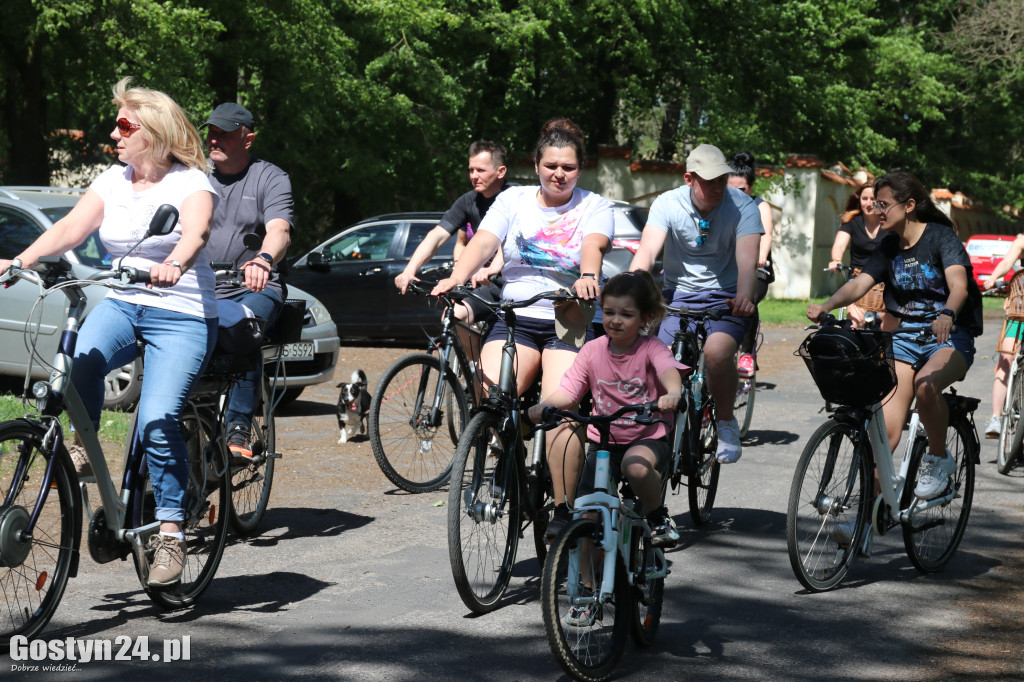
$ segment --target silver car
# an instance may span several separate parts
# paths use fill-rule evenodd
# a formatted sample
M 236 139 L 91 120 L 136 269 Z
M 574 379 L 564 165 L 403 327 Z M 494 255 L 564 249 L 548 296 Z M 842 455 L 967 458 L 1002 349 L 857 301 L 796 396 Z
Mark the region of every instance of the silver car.
M 13 259 L 55 222 L 68 213 L 85 192 L 81 189 L 0 186 L 0 258 Z M 282 404 L 295 399 L 306 386 L 330 380 L 338 357 L 339 343 L 335 326 L 325 308 L 317 299 L 294 287 L 288 287 L 289 298 L 305 300 L 306 312 L 300 341 L 284 346 L 284 386 Z M 38 299 L 38 288 L 26 282 L 19 282 L 0 293 L 0 374 L 21 377 L 25 376 L 29 355 L 25 342 L 25 333 L 33 307 Z M 34 330 L 37 318 L 40 337 L 36 346 L 37 358 L 33 363 L 33 378 L 44 378 L 50 374 L 47 365 L 54 357 L 65 318 L 66 298 L 54 294 L 46 298 L 32 319 Z M 137 400 L 141 391 L 142 361 L 138 360 L 110 373 L 106 380 L 104 405 L 109 408 L 130 409 Z M 93 233 L 83 244 L 64 254 L 72 264 L 75 277 L 86 277 L 100 269 L 110 269 L 110 259 L 97 234 Z M 89 302 L 86 315 L 101 297 L 93 296 Z

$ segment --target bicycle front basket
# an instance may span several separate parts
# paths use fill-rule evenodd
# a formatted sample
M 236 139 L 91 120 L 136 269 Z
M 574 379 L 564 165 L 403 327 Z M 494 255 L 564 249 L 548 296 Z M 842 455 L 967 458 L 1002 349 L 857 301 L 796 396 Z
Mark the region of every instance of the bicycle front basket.
M 837 327 L 826 327 L 809 335 L 798 348 L 797 354 L 803 358 L 823 398 L 830 403 L 858 406 L 866 406 L 881 400 L 896 386 L 897 380 L 894 364 L 891 335 L 882 332 L 855 330 Z

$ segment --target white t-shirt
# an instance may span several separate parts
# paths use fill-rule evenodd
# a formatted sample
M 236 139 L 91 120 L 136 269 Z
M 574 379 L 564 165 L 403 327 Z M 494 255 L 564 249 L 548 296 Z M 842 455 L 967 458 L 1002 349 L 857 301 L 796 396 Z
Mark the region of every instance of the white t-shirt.
M 155 186 L 142 192 L 132 190 L 132 166 L 113 166 L 102 173 L 89 187 L 104 201 L 104 216 L 98 235 L 113 259 L 120 259 L 145 233 L 157 208 L 164 204 L 171 204 L 180 211 L 185 198 L 197 192 L 208 191 L 214 196 L 215 205 L 219 198 L 204 172 L 175 163 L 165 177 Z M 170 310 L 205 318 L 216 317 L 215 277 L 203 250 L 195 262 L 173 287 L 157 289 L 164 296 L 156 296 L 140 292 L 111 290 L 108 296 L 135 304 Z M 147 270 L 166 261 L 182 236 L 182 228 L 179 220 L 171 234 L 146 238 L 121 264 Z
M 505 264 L 502 270 L 505 283 L 502 293 L 503 298 L 519 301 L 528 299 L 538 293 L 571 286 L 580 276 L 581 245 L 584 237 L 590 234 L 601 234 L 611 239 L 613 232 L 613 211 L 611 202 L 595 193 L 576 188 L 569 203 L 559 207 L 547 208 L 540 206 L 537 200 L 538 186 L 511 187 L 500 193 L 481 223 L 480 230 L 492 233 L 502 241 Z M 542 300 L 519 312 L 526 317 L 554 320 L 554 312 L 550 301 Z

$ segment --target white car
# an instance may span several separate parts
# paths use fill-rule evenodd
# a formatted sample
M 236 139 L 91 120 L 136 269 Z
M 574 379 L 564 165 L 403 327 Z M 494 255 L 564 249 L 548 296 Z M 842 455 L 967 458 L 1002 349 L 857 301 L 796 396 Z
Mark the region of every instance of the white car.
M 0 187 L 0 258 L 13 259 L 55 222 L 68 213 L 85 192 L 79 189 L 36 187 Z M 294 287 L 288 287 L 289 298 L 306 301 L 306 313 L 300 340 L 285 347 L 283 403 L 296 399 L 305 386 L 331 380 L 340 345 L 335 326 L 325 308 L 317 299 Z M 22 281 L 0 292 L 0 374 L 24 378 L 29 356 L 25 344 L 25 332 L 33 306 L 38 298 L 37 286 Z M 36 349 L 41 361 L 33 362 L 33 378 L 45 378 L 50 374 L 47 365 L 54 357 L 66 315 L 66 297 L 55 294 L 48 297 L 41 308 L 40 337 Z M 109 408 L 130 409 L 136 402 L 141 391 L 142 359 L 131 363 L 107 375 L 104 405 Z M 65 254 L 77 277 L 86 277 L 100 269 L 109 269 L 110 258 L 95 232 L 81 245 Z M 107 290 L 96 287 L 86 290 L 89 301 L 86 314 L 102 296 L 91 295 Z

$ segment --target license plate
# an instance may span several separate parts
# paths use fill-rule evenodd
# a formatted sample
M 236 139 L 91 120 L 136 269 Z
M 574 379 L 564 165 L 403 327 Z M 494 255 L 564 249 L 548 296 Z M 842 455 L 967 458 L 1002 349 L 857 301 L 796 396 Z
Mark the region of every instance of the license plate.
M 313 342 L 296 342 L 298 343 L 287 344 L 283 346 L 282 353 L 282 358 L 287 359 L 313 359 L 314 355 L 314 346 Z

